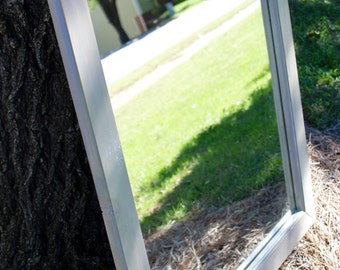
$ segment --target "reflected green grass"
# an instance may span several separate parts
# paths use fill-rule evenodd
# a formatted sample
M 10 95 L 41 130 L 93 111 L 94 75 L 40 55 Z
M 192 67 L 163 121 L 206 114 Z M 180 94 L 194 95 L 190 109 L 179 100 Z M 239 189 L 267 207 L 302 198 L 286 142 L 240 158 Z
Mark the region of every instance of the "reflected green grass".
M 144 231 L 151 231 L 157 228 L 180 220 L 191 213 L 209 207 L 222 207 L 233 202 L 249 196 L 262 187 L 283 179 L 275 113 L 270 81 L 270 75 L 261 15 L 259 10 L 227 33 L 213 42 L 188 61 L 171 72 L 143 93 L 115 112 L 118 127 L 140 219 Z

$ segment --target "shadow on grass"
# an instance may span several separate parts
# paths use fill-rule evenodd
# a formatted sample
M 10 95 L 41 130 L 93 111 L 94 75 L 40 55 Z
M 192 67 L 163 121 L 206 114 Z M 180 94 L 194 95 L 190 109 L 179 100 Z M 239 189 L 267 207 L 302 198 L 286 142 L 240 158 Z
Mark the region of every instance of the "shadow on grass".
M 144 218 L 141 223 L 144 232 L 150 232 L 160 226 L 175 222 L 190 214 L 210 207 L 221 208 L 231 203 L 253 195 L 260 188 L 275 183 L 284 179 L 283 174 L 276 119 L 271 87 L 269 81 L 267 87 L 256 91 L 250 98 L 250 104 L 240 104 L 234 107 L 225 109 L 225 116 L 219 124 L 211 126 L 187 144 L 170 166 L 162 169 L 154 179 L 151 185 L 143 187 L 141 192 L 145 193 L 160 192 L 169 180 L 174 177 L 178 178 L 176 187 L 164 197 L 160 204 L 152 214 Z

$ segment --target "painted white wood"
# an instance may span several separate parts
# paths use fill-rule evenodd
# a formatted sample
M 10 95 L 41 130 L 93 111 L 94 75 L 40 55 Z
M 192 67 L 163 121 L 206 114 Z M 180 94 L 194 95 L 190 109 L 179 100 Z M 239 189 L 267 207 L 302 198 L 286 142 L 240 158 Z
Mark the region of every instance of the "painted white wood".
M 127 172 L 107 89 L 104 77 L 94 33 L 88 9 L 86 0 L 49 0 L 49 5 L 72 95 L 94 181 L 113 255 L 117 269 L 145 270 L 149 269 L 149 265 L 137 215 Z

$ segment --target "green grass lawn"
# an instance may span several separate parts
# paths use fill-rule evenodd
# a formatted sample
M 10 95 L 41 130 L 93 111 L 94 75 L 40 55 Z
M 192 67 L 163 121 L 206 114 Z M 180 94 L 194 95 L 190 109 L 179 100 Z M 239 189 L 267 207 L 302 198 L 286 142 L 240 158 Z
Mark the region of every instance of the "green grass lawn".
M 160 226 L 173 223 L 194 212 L 210 207 L 221 207 L 251 195 L 260 188 L 283 179 L 276 121 L 271 88 L 270 75 L 261 15 L 259 10 L 223 36 L 217 39 L 187 62 L 171 72 L 143 93 L 115 112 L 117 124 L 140 219 L 144 232 L 154 230 Z

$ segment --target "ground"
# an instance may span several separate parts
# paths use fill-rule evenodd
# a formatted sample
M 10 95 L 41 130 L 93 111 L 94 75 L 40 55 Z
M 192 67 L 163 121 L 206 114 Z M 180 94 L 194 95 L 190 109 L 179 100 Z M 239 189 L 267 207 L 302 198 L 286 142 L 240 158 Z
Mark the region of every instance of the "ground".
M 272 228 L 274 219 L 281 215 L 286 201 L 286 196 L 282 183 L 275 186 L 262 189 L 257 195 L 222 209 L 212 209 L 203 213 L 198 213 L 184 221 L 145 237 L 147 251 L 152 269 L 233 269 L 242 262 L 263 238 L 264 234 Z M 295 249 L 282 265 L 280 269 L 336 269 L 340 264 L 340 251 L 339 247 L 340 239 L 339 219 L 340 169 L 340 123 L 334 127 L 323 132 L 307 127 L 307 139 L 310 161 L 317 218 L 314 224 L 303 238 Z

